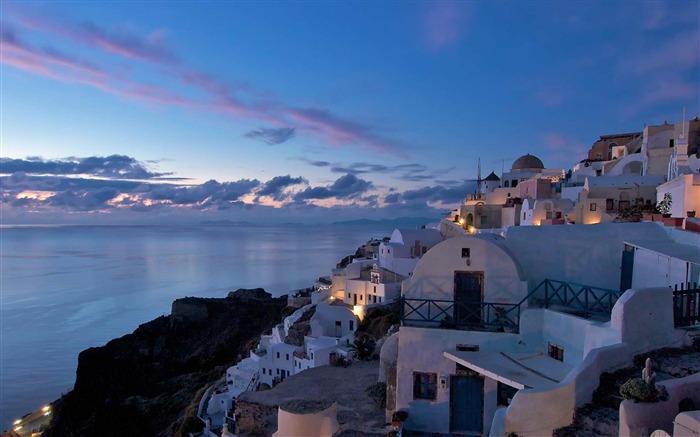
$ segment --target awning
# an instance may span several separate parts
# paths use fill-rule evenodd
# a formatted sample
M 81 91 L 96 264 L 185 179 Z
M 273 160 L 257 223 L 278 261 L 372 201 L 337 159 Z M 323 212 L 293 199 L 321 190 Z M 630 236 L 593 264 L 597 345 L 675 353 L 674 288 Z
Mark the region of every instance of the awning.
M 451 350 L 446 350 L 443 355 L 447 358 L 472 370 L 517 389 L 530 388 L 548 388 L 558 383 L 565 378 L 573 367 L 539 352 L 508 353 L 502 352 L 471 352 Z

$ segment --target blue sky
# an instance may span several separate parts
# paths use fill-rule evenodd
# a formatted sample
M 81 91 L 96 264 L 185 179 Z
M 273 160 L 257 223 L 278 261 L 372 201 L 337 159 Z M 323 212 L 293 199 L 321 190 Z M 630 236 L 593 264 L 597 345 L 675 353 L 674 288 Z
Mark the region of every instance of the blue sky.
M 568 168 L 581 159 L 598 135 L 641 130 L 644 125 L 678 121 L 685 106 L 690 118 L 700 113 L 698 2 L 2 2 L 2 221 L 6 223 L 155 223 L 214 219 L 323 222 L 328 220 L 434 214 L 454 205 L 472 189 L 478 157 L 485 172 L 499 171 L 525 152 L 539 156 L 547 167 Z

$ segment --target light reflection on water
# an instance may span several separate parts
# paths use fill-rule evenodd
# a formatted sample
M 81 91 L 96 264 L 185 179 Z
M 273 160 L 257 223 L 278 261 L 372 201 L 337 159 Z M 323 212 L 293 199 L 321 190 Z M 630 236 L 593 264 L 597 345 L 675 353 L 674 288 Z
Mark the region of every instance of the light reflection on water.
M 139 324 L 169 312 L 172 300 L 185 296 L 222 297 L 230 290 L 242 287 L 263 287 L 277 297 L 291 290 L 311 285 L 317 276 L 327 276 L 338 261 L 370 238 L 390 235 L 391 229 L 328 227 L 285 227 L 273 228 L 251 227 L 0 227 L 0 429 L 8 429 L 12 420 L 53 400 L 73 386 L 78 352 L 89 347 L 102 345 L 111 339 L 132 332 Z

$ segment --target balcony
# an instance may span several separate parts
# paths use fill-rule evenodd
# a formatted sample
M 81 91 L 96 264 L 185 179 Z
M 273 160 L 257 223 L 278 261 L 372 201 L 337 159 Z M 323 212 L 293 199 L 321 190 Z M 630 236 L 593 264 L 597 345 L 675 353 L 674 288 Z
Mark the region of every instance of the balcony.
M 555 280 L 545 279 L 538 286 L 534 287 L 524 299 L 518 303 L 472 302 L 432 299 L 409 298 L 401 297 L 400 302 L 400 313 L 403 326 L 471 330 L 497 332 L 519 332 L 521 312 L 527 307 L 546 308 L 584 318 L 594 318 L 602 320 L 609 320 L 614 304 L 623 293 L 619 291 Z

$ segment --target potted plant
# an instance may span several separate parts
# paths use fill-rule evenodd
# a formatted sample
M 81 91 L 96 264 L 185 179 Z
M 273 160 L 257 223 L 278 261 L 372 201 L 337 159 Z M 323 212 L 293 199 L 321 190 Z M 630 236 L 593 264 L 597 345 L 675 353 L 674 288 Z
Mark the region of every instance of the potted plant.
M 642 378 L 633 378 L 624 383 L 620 388 L 620 393 L 624 399 L 636 402 L 655 402 L 666 399 L 668 395 L 663 386 L 657 386 L 655 382 L 656 378 L 656 373 L 652 371 L 652 363 L 650 357 L 645 360 L 645 367 L 642 371 Z
M 398 410 L 400 411 L 395 411 L 392 415 L 392 427 L 396 430 L 400 429 L 406 420 L 408 416 L 408 412 Z
M 670 214 L 670 210 L 672 205 L 672 195 L 669 193 L 665 193 L 663 199 L 659 202 L 657 203 L 657 207 L 659 211 L 660 211 L 664 218 L 667 218 L 671 216 Z

